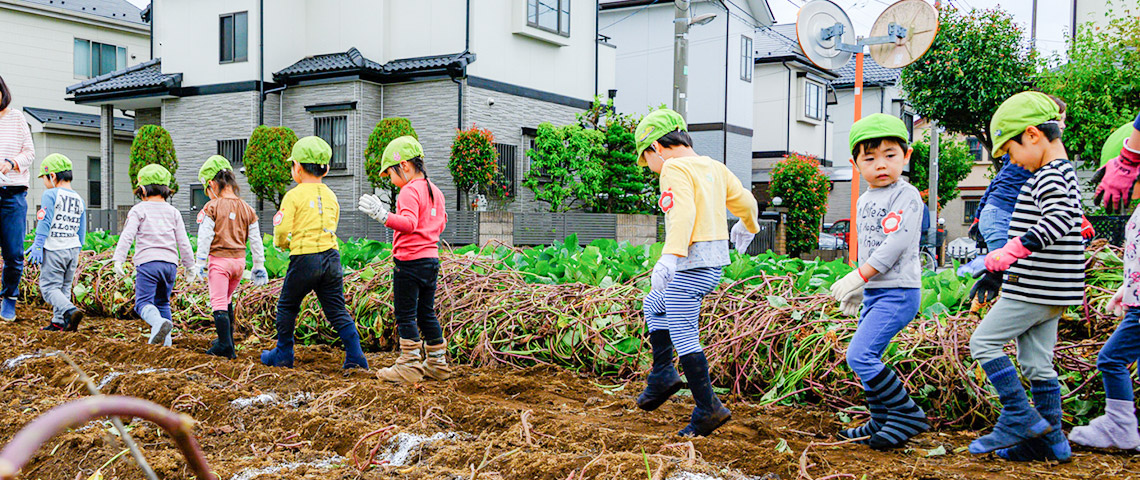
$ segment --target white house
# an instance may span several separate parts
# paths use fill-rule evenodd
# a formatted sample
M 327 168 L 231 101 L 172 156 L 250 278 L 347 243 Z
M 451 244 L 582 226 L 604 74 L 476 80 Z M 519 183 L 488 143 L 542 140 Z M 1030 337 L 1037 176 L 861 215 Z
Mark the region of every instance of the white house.
M 114 186 L 102 181 L 101 170 L 112 165 L 126 173 L 130 141 L 133 137 L 134 121 L 122 112 L 113 118 L 116 153 L 113 161 L 104 161 L 100 151 L 99 108 L 65 101 L 64 89 L 70 84 L 146 61 L 150 58 L 149 26 L 142 18 L 140 10 L 125 0 L 0 0 L 0 68 L 0 72 L 12 93 L 13 105 L 22 109 L 32 132 L 38 160 L 53 152 L 67 155 L 74 163 L 74 187 L 91 208 L 110 208 L 114 205 L 104 193 L 104 189 L 117 188 L 122 198 L 128 198 L 129 186 Z M 38 204 L 43 188 L 42 182 L 32 180 L 28 199 L 31 208 Z M 33 216 L 36 208 L 29 209 Z
M 429 174 L 451 200 L 458 201 L 446 165 L 456 128 L 474 125 L 493 131 L 503 167 L 519 196 L 509 208 L 517 212 L 543 209 L 519 183 L 527 167 L 524 155 L 534 128 L 541 122 L 571 123 L 598 93 L 612 88 L 613 49 L 597 42 L 597 1 L 565 0 L 452 0 L 412 1 L 382 0 L 198 0 L 194 1 L 154 0 L 150 9 L 154 26 L 154 60 L 68 87 L 71 100 L 80 105 L 101 105 L 105 117 L 113 109 L 135 110 L 138 124 L 158 124 L 170 131 L 181 163 L 176 179 L 192 193 L 173 197 L 175 206 L 190 209 L 206 202 L 196 175 L 198 164 L 218 152 L 239 163 L 251 131 L 259 124 L 288 126 L 299 136 L 320 135 L 333 146 L 332 172 L 326 181 L 346 206 L 362 193 L 373 191 L 364 173 L 363 153 L 369 133 L 382 117 L 408 117 L 424 146 Z M 253 197 L 246 188 L 242 194 L 252 202 Z
M 696 148 L 701 153 L 723 162 L 746 184 L 752 176 L 751 157 L 754 128 L 753 94 L 753 51 L 758 29 L 772 24 L 772 15 L 766 1 L 697 0 L 691 3 L 691 16 L 711 14 L 716 16 L 709 24 L 692 26 L 689 33 L 688 100 L 687 123 Z M 673 86 L 674 2 L 647 0 L 602 0 L 600 10 L 600 34 L 617 47 L 615 107 L 619 112 L 644 114 L 650 108 L 672 104 Z

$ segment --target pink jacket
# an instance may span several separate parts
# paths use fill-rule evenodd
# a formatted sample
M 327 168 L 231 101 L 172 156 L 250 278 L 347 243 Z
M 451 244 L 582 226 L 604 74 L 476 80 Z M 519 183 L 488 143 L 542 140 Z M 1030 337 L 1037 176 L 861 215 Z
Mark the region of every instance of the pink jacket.
M 9 158 L 17 167 L 7 173 L 8 181 L 0 181 L 0 187 L 15 186 L 29 187 L 30 173 L 35 155 L 34 147 L 27 122 L 21 110 L 11 106 L 0 112 L 0 162 Z
M 442 192 L 433 184 L 425 179 L 416 179 L 403 186 L 397 198 L 397 209 L 388 216 L 385 225 L 394 230 L 393 255 L 397 260 L 407 261 L 425 258 L 438 258 L 438 244 L 440 236 L 446 227 L 447 218 Z

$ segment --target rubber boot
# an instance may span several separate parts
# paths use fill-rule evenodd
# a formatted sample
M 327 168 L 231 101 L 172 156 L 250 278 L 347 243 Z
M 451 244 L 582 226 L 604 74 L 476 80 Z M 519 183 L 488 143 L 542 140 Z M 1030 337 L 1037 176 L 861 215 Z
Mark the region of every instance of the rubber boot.
M 276 322 L 277 341 L 274 349 L 262 351 L 260 358 L 261 362 L 265 365 L 270 366 L 292 368 L 294 364 L 294 343 L 295 319 L 291 321 L 285 321 L 279 313 Z
M 337 331 L 345 350 L 345 360 L 342 367 L 344 369 L 358 368 L 366 370 L 370 368 L 362 350 L 359 333 L 354 322 L 349 324 Z
M 84 313 L 80 310 L 76 308 L 72 308 L 65 313 L 63 318 L 66 322 L 66 326 L 62 330 L 72 332 L 77 331 L 77 330 L 80 323 L 84 317 Z
M 876 432 L 865 443 L 875 449 L 883 450 L 901 447 L 910 439 L 928 430 L 929 426 L 926 420 L 925 412 L 917 405 L 909 395 L 903 383 L 891 368 L 884 366 L 883 370 L 867 383 L 873 390 L 877 402 L 882 404 L 887 411 L 886 420 Z
M 869 437 L 878 432 L 888 420 L 888 411 L 884 405 L 878 402 L 874 392 L 870 390 L 865 390 L 870 418 L 867 422 L 860 426 L 854 428 L 841 430 L 839 436 L 846 439 L 854 439 L 858 438 Z M 860 441 L 860 443 L 866 443 L 870 438 Z
M 152 345 L 163 345 L 170 333 L 173 327 L 172 322 L 163 317 L 156 306 L 148 304 L 140 309 L 139 313 L 142 318 L 151 328 L 148 343 Z
M 636 401 L 639 408 L 646 411 L 652 411 L 656 409 L 682 388 L 684 384 L 674 366 L 673 361 L 674 348 L 668 330 L 657 330 L 649 333 L 649 340 L 652 347 L 652 369 L 646 380 L 646 388 L 638 397 Z
M 1053 430 L 1039 438 L 1032 439 L 1012 447 L 995 451 L 996 455 L 1004 459 L 1014 461 L 1054 461 L 1065 463 L 1071 460 L 1071 448 L 1062 428 L 1062 413 L 1060 385 L 1056 379 L 1045 381 L 1035 381 L 1030 385 L 1033 396 L 1034 406 L 1040 415 L 1050 423 Z M 1136 428 L 1131 429 L 1135 436 Z M 1132 421 L 1135 425 L 1135 416 Z
M 992 432 L 973 441 L 969 446 L 969 451 L 974 454 L 981 454 L 1016 445 L 1030 439 L 1039 437 L 1053 430 L 1052 426 L 1034 409 L 1030 407 L 1027 395 L 1020 381 L 1017 371 L 1008 357 L 1003 355 L 982 365 L 989 379 L 997 391 L 1002 405 L 1000 416 Z
M 422 365 L 425 376 L 432 379 L 441 381 L 446 380 L 451 376 L 452 370 L 448 364 L 446 355 L 447 353 L 447 345 L 445 340 L 444 342 L 436 345 L 425 345 L 426 357 Z
M 232 359 L 236 358 L 232 336 L 232 327 L 229 312 L 222 310 L 213 311 L 214 322 L 218 338 L 214 342 L 211 347 L 207 349 L 205 353 L 216 356 L 228 358 Z
M 234 328 L 236 324 L 236 317 L 234 311 L 235 311 L 233 303 L 229 303 L 227 311 L 230 322 L 229 325 L 230 338 L 233 339 Z
M 1105 414 L 1092 420 L 1087 426 L 1074 427 L 1070 434 L 1070 439 L 1073 443 L 1092 448 L 1132 450 L 1140 447 L 1140 436 L 1135 411 L 1134 401 L 1106 398 Z
M 400 342 L 401 354 L 396 361 L 391 367 L 384 368 L 377 370 L 377 377 L 383 380 L 399 383 L 414 383 L 422 381 L 424 374 L 424 370 L 420 350 L 422 346 L 422 341 L 413 341 L 401 338 Z
M 684 437 L 699 436 L 707 436 L 732 418 L 730 410 L 724 407 L 714 392 L 709 375 L 708 363 L 703 351 L 686 355 L 679 357 L 693 397 L 696 404 L 692 413 L 690 423 L 677 434 Z

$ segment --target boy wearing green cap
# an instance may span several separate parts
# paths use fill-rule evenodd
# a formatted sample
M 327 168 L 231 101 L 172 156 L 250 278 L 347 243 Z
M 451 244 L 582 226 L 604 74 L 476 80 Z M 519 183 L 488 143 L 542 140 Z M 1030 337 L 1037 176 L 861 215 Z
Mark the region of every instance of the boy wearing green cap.
M 218 338 L 205 353 L 228 358 L 236 358 L 233 341 L 234 310 L 232 298 L 245 270 L 246 247 L 250 248 L 252 259 L 252 278 L 254 285 L 265 285 L 269 280 L 264 265 L 264 248 L 261 238 L 257 215 L 253 208 L 238 196 L 239 188 L 233 168 L 225 157 L 214 154 L 200 168 L 198 177 L 210 199 L 197 216 L 198 228 L 198 245 L 194 275 L 199 280 L 207 280 L 216 331 Z
M 913 151 L 907 144 L 908 132 L 900 118 L 884 114 L 872 114 L 852 125 L 849 140 L 854 164 L 870 188 L 858 198 L 856 224 L 859 243 L 859 267 L 833 284 L 831 292 L 846 315 L 862 315 L 846 352 L 846 363 L 859 377 L 864 387 L 871 419 L 862 426 L 840 432 L 845 438 L 865 438 L 859 442 L 877 449 L 897 448 L 929 428 L 924 412 L 909 395 L 904 384 L 890 367 L 883 364 L 881 357 L 893 338 L 915 318 L 921 302 L 921 272 L 918 250 L 924 208 L 919 191 L 900 176 Z
M 132 259 L 136 270 L 135 289 L 136 312 L 151 328 L 148 340 L 150 344 L 170 346 L 173 320 L 169 301 L 177 274 L 177 268 L 180 263 L 190 277 L 193 264 L 193 254 L 181 213 L 166 201 L 173 193 L 170 187 L 171 173 L 159 164 L 148 164 L 138 171 L 135 195 L 142 200 L 129 211 L 113 256 L 114 272 L 121 277 L 127 275 L 124 266 L 131 244 L 135 245 L 135 253 Z
M 994 114 L 990 127 L 997 157 L 1009 152 L 1010 161 L 1034 173 L 1019 192 L 1009 231 L 1009 240 L 1006 245 L 988 254 L 984 265 L 989 272 L 1006 272 L 1000 297 L 973 333 L 970 340 L 971 355 L 979 362 L 998 394 L 1002 405 L 1001 414 L 992 432 L 970 443 L 969 452 L 977 454 L 993 452 L 1004 458 L 1021 461 L 1034 460 L 1068 461 L 1072 453 L 1063 432 L 1060 387 L 1052 362 L 1059 318 L 1067 307 L 1082 304 L 1084 295 L 1084 250 L 1080 230 L 1082 211 L 1077 177 L 1061 141 L 1060 113 L 1057 104 L 1041 92 L 1022 92 L 1007 99 Z M 1030 382 L 1035 408 L 1031 408 L 1017 371 L 1003 350 L 1004 344 L 1016 338 L 1018 360 L 1022 371 Z
M 293 147 L 291 157 L 293 179 L 298 185 L 286 193 L 274 218 L 274 244 L 281 249 L 290 251 L 290 261 L 279 296 L 276 322 L 277 336 L 276 348 L 262 352 L 261 360 L 264 365 L 292 368 L 294 361 L 294 341 L 295 321 L 304 298 L 309 292 L 315 292 L 327 318 L 339 335 L 346 353 L 343 369 L 369 367 L 361 349 L 359 331 L 345 304 L 343 289 L 343 275 L 336 234 L 339 217 L 339 206 L 336 196 L 321 180 L 328 172 L 328 165 L 332 155 L 332 148 L 320 137 L 310 136 L 299 139 Z
M 428 179 L 424 163 L 422 146 L 413 136 L 402 136 L 388 143 L 382 156 L 381 175 L 386 176 L 401 190 L 396 201 L 396 212 L 388 212 L 377 196 L 366 194 L 359 199 L 358 209 L 394 231 L 393 244 L 394 269 L 393 278 L 393 300 L 398 332 L 400 336 L 401 355 L 393 366 L 378 370 L 377 375 L 381 379 L 402 383 L 420 382 L 424 376 L 441 381 L 449 377 L 451 371 L 446 360 L 447 345 L 435 313 L 434 302 L 439 269 L 438 244 L 440 236 L 445 229 L 447 218 L 442 192 Z M 420 353 L 421 348 L 426 351 L 426 360 Z
M 724 266 L 730 263 L 728 245 L 730 238 L 738 251 L 744 252 L 758 230 L 757 215 L 758 206 L 750 191 L 722 163 L 696 153 L 683 118 L 671 109 L 660 109 L 649 114 L 640 121 L 635 131 L 638 164 L 649 168 L 660 175 L 661 194 L 659 206 L 665 215 L 666 234 L 665 245 L 651 276 L 651 288 L 642 305 L 653 353 L 653 363 L 644 392 L 637 399 L 638 408 L 648 411 L 655 410 L 682 387 L 681 379 L 673 365 L 672 355 L 675 349 L 685 373 L 695 404 L 689 424 L 678 433 L 682 436 L 706 436 L 731 419 L 731 413 L 718 399 L 711 384 L 708 363 L 700 343 L 698 322 L 702 299 L 718 285 Z M 729 233 L 727 226 L 726 208 L 740 218 Z
M 73 176 L 71 161 L 65 156 L 57 153 L 47 156 L 42 162 L 39 174 L 47 188 L 41 198 L 40 208 L 37 213 L 37 226 L 34 242 L 24 254 L 30 264 L 41 264 L 39 283 L 43 299 L 53 307 L 53 316 L 44 330 L 55 331 L 75 331 L 84 315 L 71 301 L 72 282 L 86 234 L 86 214 L 85 201 L 70 187 Z

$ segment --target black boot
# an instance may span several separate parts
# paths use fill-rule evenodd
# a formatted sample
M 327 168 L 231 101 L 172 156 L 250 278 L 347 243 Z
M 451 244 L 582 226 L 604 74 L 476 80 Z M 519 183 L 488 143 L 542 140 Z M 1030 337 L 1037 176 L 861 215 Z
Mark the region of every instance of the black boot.
M 213 312 L 215 327 L 217 332 L 218 338 L 206 352 L 208 354 L 232 359 L 237 357 L 235 356 L 232 335 L 232 323 L 228 312 L 223 310 L 218 310 Z
M 234 328 L 236 324 L 236 317 L 234 312 L 235 310 L 232 302 L 228 306 L 228 314 L 230 322 L 229 325 L 229 330 L 230 334 L 231 342 L 232 343 Z
M 690 423 L 684 429 L 679 432 L 679 436 L 706 436 L 731 419 L 731 411 L 723 406 L 716 396 L 710 381 L 707 359 L 702 351 L 681 356 L 680 360 L 693 397 L 696 404 L 692 413 Z
M 646 380 L 646 388 L 637 399 L 637 406 L 646 411 L 653 411 L 665 402 L 674 394 L 683 387 L 683 383 L 673 364 L 673 356 L 674 350 L 668 330 L 658 330 L 649 333 L 649 340 L 652 347 L 653 357 L 652 369 Z

